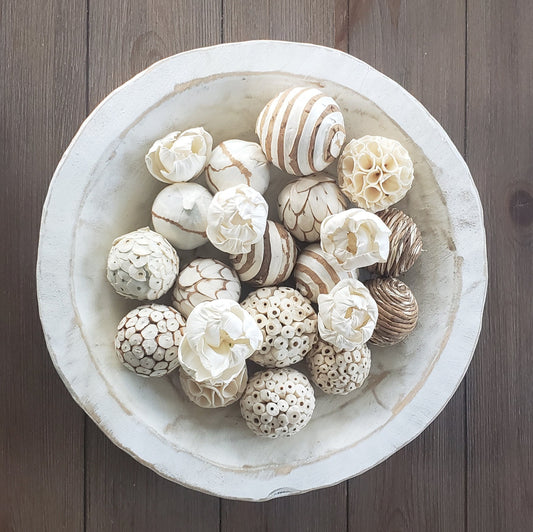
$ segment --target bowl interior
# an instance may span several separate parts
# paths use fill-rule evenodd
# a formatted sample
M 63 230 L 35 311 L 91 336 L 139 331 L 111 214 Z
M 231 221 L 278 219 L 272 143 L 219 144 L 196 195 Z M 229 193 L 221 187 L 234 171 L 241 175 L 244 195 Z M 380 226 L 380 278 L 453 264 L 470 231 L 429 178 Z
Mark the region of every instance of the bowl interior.
M 124 411 L 176 449 L 185 451 L 205 461 L 230 469 L 270 469 L 287 472 L 299 464 L 320 461 L 343 449 L 357 445 L 397 415 L 417 392 L 441 355 L 451 330 L 461 291 L 461 279 L 447 207 L 435 176 L 436 172 L 419 147 L 374 103 L 351 89 L 331 82 L 285 73 L 241 73 L 221 75 L 180 86 L 143 112 L 107 146 L 91 169 L 74 233 L 71 269 L 72 301 L 88 351 L 110 394 L 119 401 Z M 387 348 L 372 347 L 372 367 L 370 377 L 362 388 L 345 397 L 328 396 L 316 389 L 317 403 L 313 419 L 303 431 L 289 439 L 270 440 L 255 436 L 247 429 L 236 404 L 225 409 L 205 410 L 188 401 L 172 376 L 158 379 L 141 379 L 123 368 L 114 354 L 113 341 L 116 325 L 124 314 L 139 304 L 116 295 L 105 278 L 106 257 L 112 241 L 117 236 L 150 224 L 151 203 L 163 185 L 151 177 L 144 164 L 144 155 L 152 142 L 170 131 L 202 126 L 212 134 L 216 144 L 231 137 L 257 141 L 254 131 L 255 120 L 264 104 L 282 89 L 299 85 L 318 86 L 339 103 L 345 118 L 348 139 L 368 134 L 381 135 L 397 139 L 406 146 L 415 164 L 415 181 L 412 189 L 398 206 L 413 218 L 422 232 L 424 251 L 416 264 L 403 278 L 414 292 L 419 304 L 419 323 L 413 334 L 401 344 Z M 271 184 L 266 194 L 270 207 L 270 219 L 277 219 L 276 194 L 291 178 L 272 168 Z M 212 247 L 206 245 L 193 253 L 197 256 L 221 256 Z M 182 267 L 194 254 L 179 252 Z M 327 170 L 334 174 L 337 168 L 333 165 Z

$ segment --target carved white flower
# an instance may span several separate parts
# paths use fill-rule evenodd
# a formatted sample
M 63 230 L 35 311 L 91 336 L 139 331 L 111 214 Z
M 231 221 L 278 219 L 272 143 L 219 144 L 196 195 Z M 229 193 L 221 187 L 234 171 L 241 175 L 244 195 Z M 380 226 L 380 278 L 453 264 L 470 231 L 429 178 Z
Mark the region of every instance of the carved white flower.
M 359 281 L 355 279 L 345 279 L 338 283 L 329 294 L 319 294 L 318 299 L 319 310 L 318 317 L 318 328 L 320 336 L 323 340 L 341 349 L 352 350 L 369 340 L 375 328 L 378 316 L 378 308 L 368 289 Z
M 204 170 L 212 150 L 212 136 L 200 126 L 182 132 L 178 131 L 172 132 L 153 144 L 145 157 L 145 162 L 150 173 L 157 179 L 166 183 L 173 183 L 189 181 L 200 174 Z
M 354 208 L 340 213 L 328 216 L 321 224 L 321 247 L 324 252 L 334 257 L 340 266 L 346 270 L 350 270 L 371 265 L 377 262 L 386 262 L 389 252 L 389 240 L 390 230 L 378 216 L 362 209 Z
M 197 382 L 229 382 L 241 371 L 246 359 L 262 346 L 263 338 L 261 330 L 252 317 L 235 301 L 221 299 L 202 303 L 195 307 L 188 318 L 184 337 L 179 348 L 178 357 L 183 369 Z
M 207 215 L 207 235 L 212 244 L 222 251 L 233 254 L 249 253 L 253 244 L 259 242 L 263 237 L 266 227 L 268 211 L 268 204 L 260 193 L 247 185 L 241 184 L 218 192 L 214 197 L 209 207 Z

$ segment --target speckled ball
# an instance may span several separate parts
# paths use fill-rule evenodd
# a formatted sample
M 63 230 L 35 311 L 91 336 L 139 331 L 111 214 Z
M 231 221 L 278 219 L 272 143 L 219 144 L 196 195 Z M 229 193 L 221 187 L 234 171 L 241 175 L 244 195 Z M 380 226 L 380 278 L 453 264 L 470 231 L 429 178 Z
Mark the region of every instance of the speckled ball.
M 284 436 L 291 436 L 305 427 L 310 420 L 315 406 L 314 390 L 306 376 L 291 367 L 281 369 L 258 372 L 250 379 L 240 402 L 241 413 L 248 427 L 257 435 L 273 438 Z
M 318 321 L 317 316 L 309 300 L 300 294 L 297 290 L 287 287 L 265 287 L 252 292 L 241 304 L 255 319 L 262 331 L 264 340 L 262 347 L 249 358 L 261 366 L 272 368 L 276 367 L 280 368 L 295 364 L 304 358 L 317 339 Z
M 159 298 L 172 288 L 179 270 L 179 261 L 177 253 L 167 240 L 159 234 L 145 227 L 121 236 L 114 240 L 108 255 L 107 266 L 107 278 L 117 293 L 130 299 L 147 300 L 154 300 Z
M 351 351 L 340 349 L 319 339 L 316 345 L 306 358 L 306 362 L 311 376 L 311 380 L 327 394 L 345 395 L 360 387 L 369 375 L 371 363 L 371 354 L 369 348 L 364 344 Z
M 183 337 L 185 326 L 185 321 L 179 312 L 173 308 L 165 305 L 152 304 L 138 307 L 129 312 L 118 324 L 115 340 L 115 347 L 116 353 L 121 362 L 130 370 L 143 377 L 159 377 L 167 374 L 178 366 L 178 349 Z

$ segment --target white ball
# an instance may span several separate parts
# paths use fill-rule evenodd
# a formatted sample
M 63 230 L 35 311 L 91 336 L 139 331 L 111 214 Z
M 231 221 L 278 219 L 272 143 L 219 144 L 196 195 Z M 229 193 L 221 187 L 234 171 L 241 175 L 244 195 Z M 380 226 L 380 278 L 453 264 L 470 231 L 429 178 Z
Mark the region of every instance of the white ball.
M 232 138 L 221 143 L 212 152 L 206 171 L 206 178 L 208 187 L 213 194 L 220 191 L 242 183 L 252 187 L 262 194 L 267 190 L 270 179 L 270 174 L 267 159 L 259 144 Z
M 166 187 L 158 194 L 153 203 L 152 210 L 152 221 L 155 230 L 166 238 L 174 247 L 184 250 L 194 249 L 208 242 L 206 231 L 207 225 L 207 211 L 212 199 L 211 195 L 205 187 L 195 183 L 177 183 Z

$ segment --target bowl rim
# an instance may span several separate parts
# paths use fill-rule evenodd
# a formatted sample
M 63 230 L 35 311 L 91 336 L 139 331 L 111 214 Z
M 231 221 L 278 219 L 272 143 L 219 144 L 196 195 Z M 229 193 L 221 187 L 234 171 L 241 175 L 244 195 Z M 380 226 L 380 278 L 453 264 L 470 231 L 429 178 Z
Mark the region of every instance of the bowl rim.
M 186 51 L 158 61 L 111 92 L 86 118 L 61 158 L 52 178 L 42 212 L 36 273 L 39 312 L 47 346 L 54 366 L 74 399 L 113 442 L 140 462 L 167 479 L 215 496 L 257 501 L 304 492 L 336 484 L 366 471 L 384 460 L 418 436 L 438 415 L 454 394 L 468 368 L 480 334 L 488 280 L 485 234 L 481 201 L 467 165 L 447 134 L 421 103 L 395 82 L 357 58 L 343 52 L 319 45 L 286 41 L 258 40 L 223 44 Z M 72 200 L 82 193 L 66 180 L 70 165 L 83 161 L 83 144 L 91 144 L 88 138 L 106 112 L 119 99 L 149 83 L 151 77 L 168 74 L 170 66 L 191 82 L 215 75 L 226 76 L 246 72 L 266 73 L 270 72 L 305 73 L 312 79 L 328 79 L 368 97 L 401 127 L 440 171 L 436 178 L 446 202 L 457 214 L 450 218 L 462 275 L 461 295 L 451 332 L 440 356 L 427 377 L 395 416 L 367 438 L 322 460 L 278 471 L 262 472 L 224 468 L 172 447 L 156 434 L 148 431 L 123 409 L 119 401 L 105 392 L 94 374 L 95 367 L 82 356 L 89 353 L 84 344 L 74 303 L 71 308 L 57 302 L 74 301 L 70 281 L 71 265 L 68 257 L 58 258 L 57 250 L 70 243 L 76 232 L 67 223 L 76 214 L 77 204 Z M 306 66 L 301 62 L 312 51 L 315 62 Z M 446 180 L 447 174 L 454 174 L 455 181 Z M 470 237 L 476 235 L 475 243 Z

